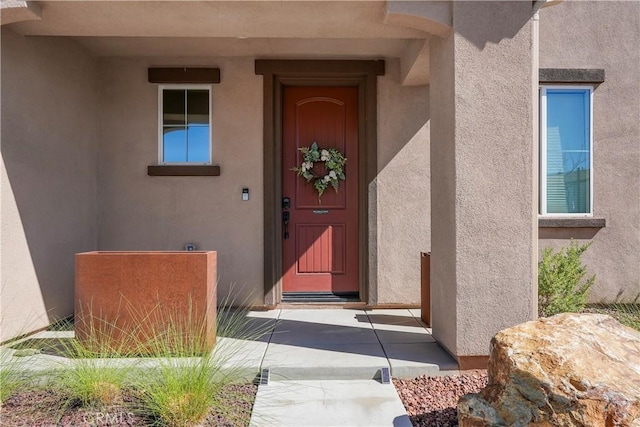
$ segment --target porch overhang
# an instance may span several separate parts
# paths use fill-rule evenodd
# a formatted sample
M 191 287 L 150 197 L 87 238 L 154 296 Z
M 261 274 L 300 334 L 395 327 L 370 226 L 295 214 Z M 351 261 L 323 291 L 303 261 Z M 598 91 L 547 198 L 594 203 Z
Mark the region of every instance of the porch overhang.
M 10 0 L 3 0 L 0 4 L 0 21 L 1 25 L 10 24 L 15 22 L 19 22 L 33 20 L 37 20 L 42 18 L 42 12 L 41 7 L 32 1 Z
M 375 0 L 353 1 L 134 1 L 27 1 L 7 0 L 2 2 L 2 24 L 25 36 L 50 36 L 74 38 L 96 56 L 150 57 L 179 56 L 187 57 L 202 56 L 243 56 L 261 59 L 372 59 L 401 58 L 401 82 L 406 85 L 423 85 L 429 83 L 429 36 L 444 36 L 451 29 L 451 4 L 447 1 L 393 1 Z

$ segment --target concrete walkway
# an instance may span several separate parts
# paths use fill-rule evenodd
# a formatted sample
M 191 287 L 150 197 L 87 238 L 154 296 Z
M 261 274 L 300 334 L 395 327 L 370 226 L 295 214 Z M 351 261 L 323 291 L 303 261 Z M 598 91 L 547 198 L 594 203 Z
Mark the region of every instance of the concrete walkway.
M 279 309 L 266 312 L 253 312 L 249 315 L 254 319 L 274 322 L 275 328 L 252 350 L 264 353 L 259 368 L 270 370 L 272 380 L 351 379 L 372 379 L 380 377 L 380 368 L 389 368 L 392 376 L 399 378 L 412 378 L 423 374 L 438 375 L 445 371 L 457 370 L 458 366 L 454 359 L 437 344 L 421 320 L 419 310 L 398 309 L 390 310 L 314 309 Z
M 265 312 L 249 312 L 245 328 L 249 331 L 267 331 L 258 339 L 240 339 L 226 336 L 220 330 L 215 353 L 223 356 L 215 359 L 222 367 L 233 371 L 234 378 L 243 378 L 250 381 L 263 371 L 251 420 L 251 427 L 277 426 L 412 426 L 409 419 L 389 377 L 411 378 L 426 374 L 431 376 L 453 374 L 458 368 L 455 360 L 438 345 L 420 319 L 420 311 L 404 309 L 388 310 L 335 309 L 279 309 Z M 74 361 L 58 355 L 45 353 L 22 358 L 25 369 L 40 371 L 63 369 Z M 152 369 L 158 366 L 158 360 L 153 358 L 137 359 L 97 359 L 107 364 L 134 363 L 137 368 Z M 46 331 L 30 336 L 27 340 L 71 338 L 74 332 L 50 332 Z
M 254 407 L 251 424 L 255 427 L 268 426 L 412 426 L 410 421 L 392 384 L 382 382 L 384 367 L 396 378 L 411 378 L 421 375 L 440 375 L 453 373 L 459 366 L 435 341 L 421 320 L 419 310 L 376 310 L 372 311 L 343 309 L 282 309 L 266 312 L 255 312 L 250 314 L 256 321 L 273 322 L 272 332 L 259 342 L 245 343 L 253 348 L 254 354 L 263 353 L 260 362 L 256 359 L 254 367 L 268 371 L 268 381 L 260 384 Z

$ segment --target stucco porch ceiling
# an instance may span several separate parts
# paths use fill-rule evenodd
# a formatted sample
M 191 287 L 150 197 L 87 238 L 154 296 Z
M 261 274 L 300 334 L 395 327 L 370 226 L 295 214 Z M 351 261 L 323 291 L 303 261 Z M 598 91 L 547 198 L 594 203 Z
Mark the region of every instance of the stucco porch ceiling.
M 450 22 L 450 6 L 448 2 L 385 1 L 379 0 L 335 1 L 87 1 L 26 1 L 4 0 L 3 5 L 3 22 L 20 34 L 31 36 L 56 36 L 73 37 L 97 56 L 250 56 L 260 58 L 400 58 L 403 84 L 427 84 L 429 79 L 428 39 L 432 34 L 441 35 L 448 30 Z

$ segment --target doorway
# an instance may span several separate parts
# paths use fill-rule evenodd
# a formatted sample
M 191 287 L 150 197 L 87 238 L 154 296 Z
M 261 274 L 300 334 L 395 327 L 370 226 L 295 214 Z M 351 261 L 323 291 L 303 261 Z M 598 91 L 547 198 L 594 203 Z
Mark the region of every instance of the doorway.
M 376 300 L 369 285 L 369 259 L 371 255 L 369 246 L 370 236 L 376 230 L 370 230 L 369 195 L 377 174 L 377 76 L 385 74 L 385 62 L 380 60 L 255 60 L 256 74 L 263 76 L 263 112 L 264 228 L 264 300 L 265 306 L 274 306 L 283 301 L 285 266 L 284 257 L 285 251 L 284 244 L 286 240 L 292 240 L 291 225 L 289 221 L 289 239 L 285 239 L 286 226 L 283 222 L 283 194 L 285 178 L 289 173 L 298 185 L 306 185 L 304 179 L 287 169 L 283 163 L 284 123 L 284 95 L 289 87 L 339 88 L 355 90 L 357 98 L 357 140 L 356 171 L 351 171 L 353 156 L 347 157 L 346 172 L 350 175 L 340 182 L 338 193 L 329 187 L 321 199 L 320 210 L 328 210 L 328 203 L 338 203 L 340 195 L 351 178 L 357 177 L 355 193 L 357 223 L 357 297 L 359 301 Z M 323 239 L 344 239 L 349 248 L 348 238 L 340 236 L 341 230 L 335 227 L 328 231 L 326 225 L 306 230 L 312 232 L 299 244 L 308 246 Z M 331 283 L 333 283 L 338 266 L 331 260 Z M 326 214 L 310 212 L 315 216 L 322 216 Z M 303 141 L 299 145 L 307 144 L 315 141 Z M 312 293 L 324 292 L 315 288 Z M 329 274 L 308 272 L 308 274 Z

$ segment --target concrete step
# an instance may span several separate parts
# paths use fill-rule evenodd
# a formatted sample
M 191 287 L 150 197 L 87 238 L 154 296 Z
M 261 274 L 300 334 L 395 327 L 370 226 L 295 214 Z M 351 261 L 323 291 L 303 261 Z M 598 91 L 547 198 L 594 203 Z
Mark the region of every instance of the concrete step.
M 307 380 L 295 381 L 272 381 L 267 385 L 260 385 L 254 406 L 250 424 L 251 427 L 286 426 L 296 427 L 313 426 L 360 426 L 373 427 L 380 426 L 411 427 L 411 422 L 395 389 L 392 384 L 383 384 L 374 380 L 352 380 L 346 381 L 334 380 L 312 381 Z

